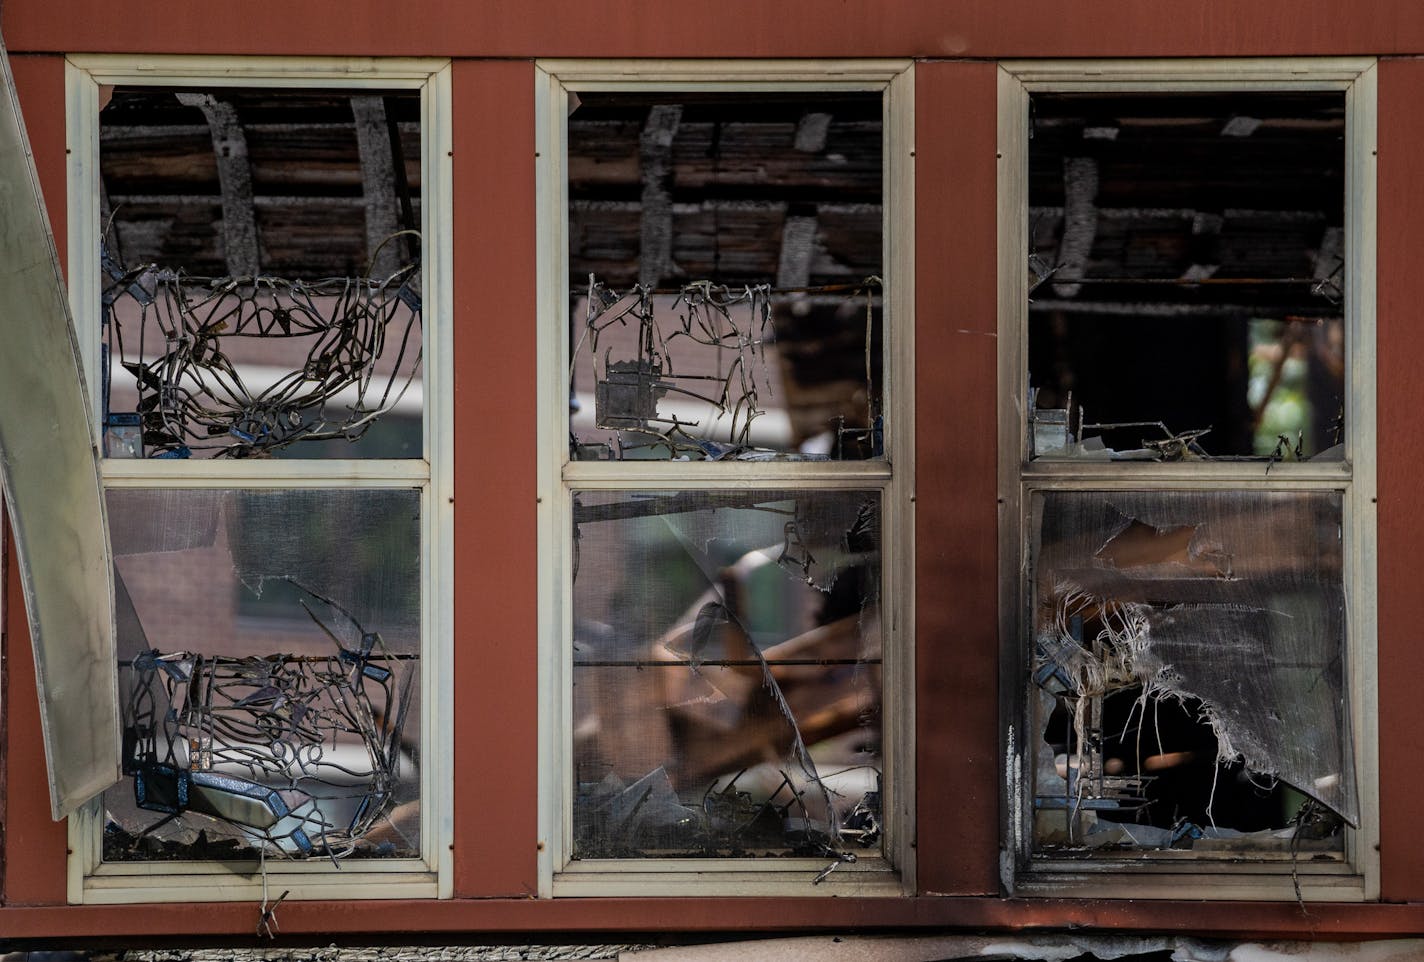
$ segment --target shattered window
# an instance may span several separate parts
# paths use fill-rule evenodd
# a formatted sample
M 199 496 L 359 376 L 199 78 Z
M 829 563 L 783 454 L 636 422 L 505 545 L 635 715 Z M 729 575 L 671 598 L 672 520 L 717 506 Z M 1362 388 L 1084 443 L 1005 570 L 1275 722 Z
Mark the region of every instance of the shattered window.
M 98 859 L 113 866 L 146 861 L 257 862 L 266 868 L 285 860 L 418 859 L 427 850 L 428 820 L 422 820 L 422 674 L 430 467 L 426 449 L 421 90 L 120 86 L 100 89 L 98 127 L 98 403 L 117 605 L 123 780 L 104 794 Z
M 1368 538 L 1351 461 L 1369 457 L 1373 422 L 1352 404 L 1347 369 L 1369 354 L 1366 322 L 1347 282 L 1359 252 L 1345 248 L 1358 212 L 1346 208 L 1346 90 L 1132 92 L 1104 82 L 1101 92 L 1030 92 L 1026 214 L 1025 445 L 1018 489 L 1018 719 L 1010 733 L 1012 829 L 1022 868 L 1052 872 L 1069 860 L 1149 864 L 1158 872 L 1174 861 L 1277 863 L 1301 892 L 1298 870 L 1341 874 L 1356 865 L 1363 804 L 1352 688 L 1359 691 L 1358 574 L 1349 567 Z M 1162 462 L 1193 462 L 1191 469 L 1164 472 Z
M 103 344 L 101 361 L 104 452 L 108 458 L 335 457 L 409 458 L 422 456 L 419 96 L 289 91 L 183 91 L 119 87 L 100 114 Z
M 111 488 L 107 500 L 115 558 L 124 771 L 132 779 L 105 794 L 104 858 L 113 861 L 140 859 L 258 859 L 264 847 L 281 854 L 390 857 L 419 855 L 419 491 L 407 490 L 224 490 Z
M 1345 387 L 1345 98 L 1342 92 L 1240 94 L 1034 94 L 1029 155 L 1029 456 L 1057 460 L 1343 459 Z
M 563 563 L 561 693 L 562 846 L 554 852 L 555 890 L 598 882 L 608 860 L 644 860 L 638 871 L 664 875 L 756 865 L 804 885 L 860 883 L 880 871 L 892 886 L 897 834 L 886 818 L 897 789 L 884 743 L 887 680 L 896 668 L 894 630 L 882 613 L 882 590 L 896 566 L 882 555 L 882 523 L 897 517 L 898 480 L 891 467 L 895 418 L 885 201 L 894 191 L 885 135 L 892 79 L 832 83 L 796 86 L 679 83 L 679 90 L 599 88 L 592 81 L 565 90 L 567 206 L 566 312 L 545 321 L 567 346 L 550 398 L 568 409 L 567 433 L 547 440 L 560 450 L 562 497 L 557 519 Z
M 738 492 L 577 492 L 574 497 L 573 668 L 574 858 L 797 855 L 838 858 L 841 852 L 878 852 L 881 776 L 880 498 L 877 491 L 778 491 Z
M 1336 492 L 1173 491 L 1155 492 L 1044 492 L 1033 498 L 1032 595 L 1033 838 L 1037 851 L 1063 854 L 1144 850 L 1189 850 L 1197 854 L 1340 852 L 1343 825 L 1359 821 L 1347 702 L 1341 498 Z
M 883 457 L 882 306 L 882 97 L 877 93 L 784 95 L 579 93 L 568 121 L 571 460 L 863 460 Z

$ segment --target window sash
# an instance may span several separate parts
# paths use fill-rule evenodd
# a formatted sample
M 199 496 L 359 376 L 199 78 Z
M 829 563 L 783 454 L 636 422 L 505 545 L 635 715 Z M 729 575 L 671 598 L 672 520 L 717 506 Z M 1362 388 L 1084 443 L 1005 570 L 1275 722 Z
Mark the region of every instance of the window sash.
M 1369 900 L 1379 891 L 1377 733 L 1373 710 L 1376 669 L 1374 401 L 1375 209 L 1375 64 L 1370 57 L 1266 60 L 1005 61 L 999 70 L 999 380 L 1001 387 L 999 432 L 999 488 L 1004 505 L 1000 581 L 1002 654 L 1001 703 L 1004 707 L 1006 762 L 1015 771 L 1029 770 L 1037 733 L 1027 729 L 1028 574 L 1022 570 L 1032 536 L 1029 508 L 1035 492 L 1055 490 L 1334 490 L 1344 494 L 1344 528 L 1347 668 L 1362 826 L 1347 836 L 1347 863 L 1298 873 L 1303 898 Z M 1027 389 L 1027 182 L 1029 97 L 1032 92 L 1237 92 L 1343 90 L 1346 98 L 1346 392 L 1346 457 L 1343 462 L 1274 464 L 1230 462 L 1161 464 L 1032 462 L 1023 457 L 1027 423 L 1021 404 Z M 1006 777 L 1003 882 L 1013 893 L 1062 895 L 1066 888 L 1084 896 L 1195 897 L 1266 899 L 1295 899 L 1290 869 L 1263 861 L 1226 870 L 1205 862 L 1095 860 L 1093 864 L 1031 855 L 1031 803 L 1019 782 Z
M 68 228 L 69 299 L 75 314 L 85 370 L 97 373 L 100 339 L 98 120 L 100 85 L 415 90 L 421 91 L 421 167 L 426 196 L 421 208 L 424 361 L 423 457 L 397 460 L 150 460 L 99 459 L 102 487 L 251 488 L 415 488 L 421 492 L 421 789 L 420 858 L 362 861 L 336 871 L 328 860 L 267 861 L 267 874 L 292 890 L 291 898 L 449 898 L 452 893 L 452 786 L 448 764 L 453 749 L 450 710 L 452 693 L 453 553 L 453 448 L 449 311 L 452 302 L 451 165 L 451 72 L 448 60 L 424 58 L 382 59 L 95 55 L 72 55 L 67 62 L 67 130 L 70 147 Z M 97 799 L 69 820 L 69 900 L 73 903 L 121 903 L 139 901 L 246 900 L 262 897 L 261 878 L 233 874 L 233 862 L 105 863 L 101 858 L 102 807 Z M 98 425 L 100 379 L 90 376 L 90 418 Z
M 539 892 L 541 896 L 664 894 L 906 894 L 913 880 L 912 817 L 913 698 L 910 666 L 913 600 L 910 494 L 914 437 L 909 401 L 913 396 L 913 74 L 907 61 L 541 61 L 536 68 L 540 299 L 539 422 L 541 426 L 539 539 L 541 548 L 540 594 L 541 715 Z M 568 462 L 568 411 L 568 195 L 565 169 L 567 94 L 582 91 L 822 92 L 850 90 L 885 91 L 883 233 L 885 359 L 883 365 L 886 458 L 882 461 L 799 463 Z M 572 799 L 571 664 L 570 493 L 576 489 L 737 489 L 751 487 L 879 490 L 882 498 L 885 673 L 884 677 L 885 857 L 841 866 L 820 886 L 808 884 L 828 859 L 647 859 L 571 861 Z

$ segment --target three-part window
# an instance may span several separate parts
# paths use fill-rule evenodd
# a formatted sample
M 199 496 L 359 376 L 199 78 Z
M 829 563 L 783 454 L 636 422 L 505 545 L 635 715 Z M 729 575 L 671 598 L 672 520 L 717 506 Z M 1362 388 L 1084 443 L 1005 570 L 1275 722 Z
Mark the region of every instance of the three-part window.
M 555 60 L 537 64 L 539 409 L 520 416 L 539 430 L 540 895 L 913 893 L 913 610 L 913 555 L 913 85 L 909 62 L 620 64 Z M 1366 61 L 1003 64 L 1000 87 L 1000 449 L 1005 884 L 1013 891 L 1177 893 L 1195 878 L 1232 897 L 1369 898 L 1374 892 L 1373 547 L 1373 66 Z M 125 58 L 73 58 L 69 71 L 71 290 L 102 448 L 101 474 L 113 546 L 125 781 L 71 820 L 73 901 L 252 898 L 262 883 L 231 884 L 231 870 L 280 872 L 297 897 L 449 895 L 451 613 L 448 65 L 376 61 L 364 72 L 312 62 L 175 60 L 156 72 Z

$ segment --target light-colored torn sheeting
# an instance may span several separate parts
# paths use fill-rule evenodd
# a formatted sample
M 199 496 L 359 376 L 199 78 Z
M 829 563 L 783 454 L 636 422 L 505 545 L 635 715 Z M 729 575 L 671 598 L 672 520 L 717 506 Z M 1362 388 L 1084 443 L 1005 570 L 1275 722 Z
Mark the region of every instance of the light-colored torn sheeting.
M 20 565 L 20 574 L 34 651 L 53 818 L 63 817 L 119 779 L 119 743 L 109 556 L 96 459 L 77 339 L 4 47 L 0 44 L 5 89 L 0 95 L 0 302 L 6 309 L 6 344 L 0 355 L 0 470 Z
M 829 935 L 626 951 L 618 957 L 624 962 L 795 962 L 808 959 L 826 962 L 1065 962 L 1089 957 L 1108 962 L 1130 962 L 1150 956 L 1154 962 L 1170 950 L 1172 962 L 1413 962 L 1424 956 L 1424 940 L 1414 939 L 1348 943 L 1264 942 L 1230 943 L 1175 936 L 963 936 L 885 937 Z
M 1049 492 L 1035 500 L 1035 635 L 1041 657 L 1062 663 L 1074 686 L 1140 684 L 1146 694 L 1200 699 L 1218 739 L 1221 761 L 1241 760 L 1253 772 L 1273 775 L 1317 799 L 1354 824 L 1358 813 L 1347 703 L 1341 498 L 1334 492 Z M 1079 618 L 1077 641 L 1069 628 Z

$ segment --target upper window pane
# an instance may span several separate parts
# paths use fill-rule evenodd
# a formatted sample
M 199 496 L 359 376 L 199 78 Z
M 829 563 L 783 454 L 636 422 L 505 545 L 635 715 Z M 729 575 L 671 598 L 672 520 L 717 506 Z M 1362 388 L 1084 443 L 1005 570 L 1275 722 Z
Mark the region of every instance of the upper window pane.
M 1167 460 L 1199 458 L 1339 458 L 1343 439 L 1345 380 L 1344 94 L 1336 92 L 1304 93 L 1125 95 L 1038 94 L 1033 97 L 1030 155 L 1029 375 L 1035 395 L 1030 433 L 1030 457 Z
M 417 93 L 121 88 L 113 90 L 100 114 L 103 339 L 102 404 L 107 457 L 243 457 L 258 456 L 408 458 L 422 455 L 420 204 L 420 99 Z
M 883 113 L 881 94 L 769 94 L 644 94 L 580 93 L 571 103 L 568 134 L 571 460 L 672 459 L 711 460 L 855 460 L 882 456 Z

